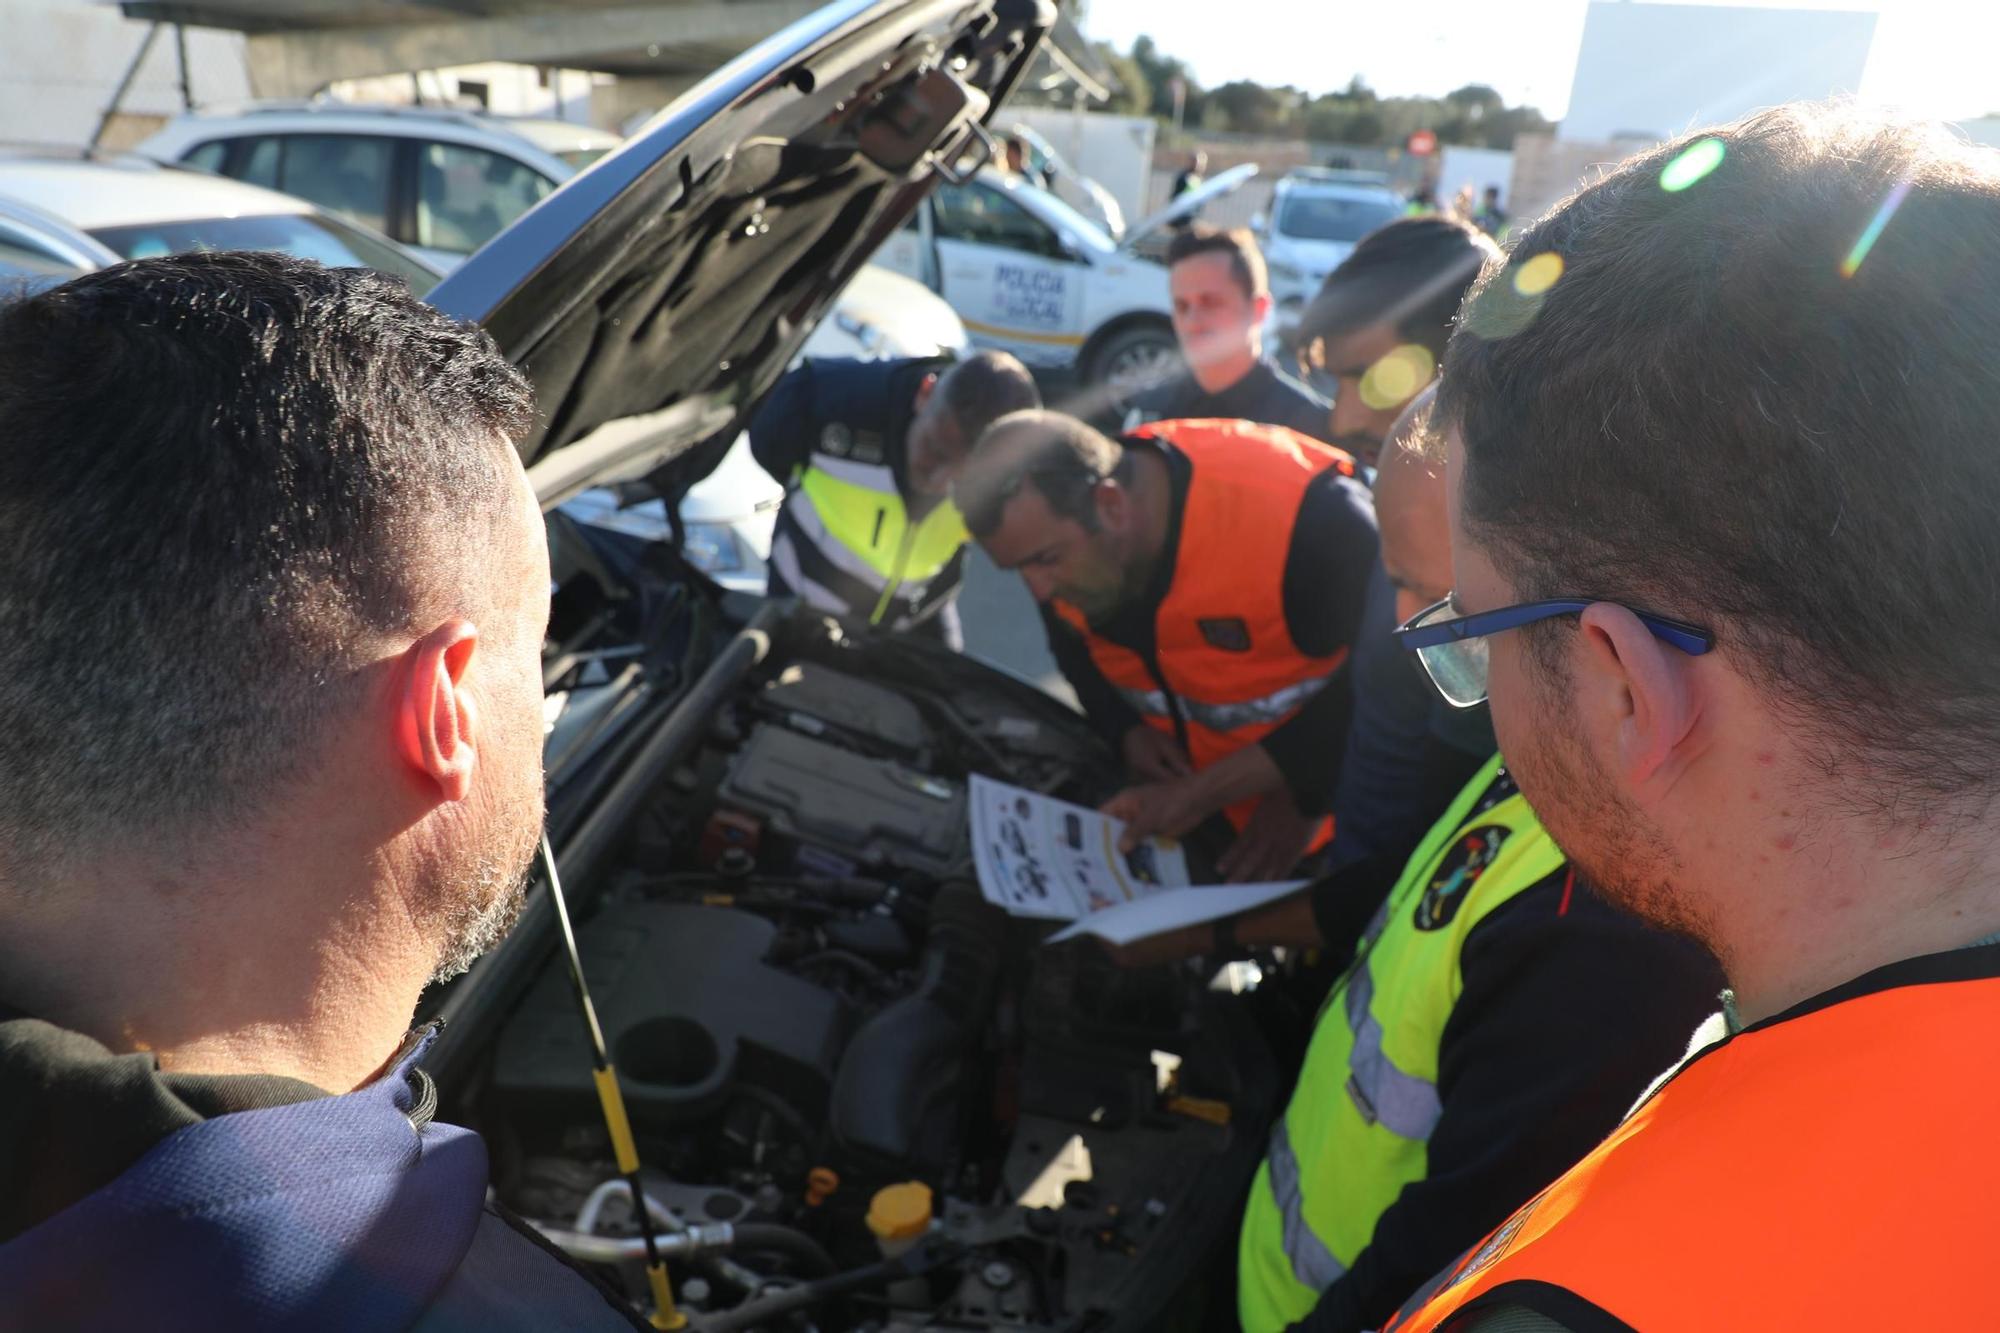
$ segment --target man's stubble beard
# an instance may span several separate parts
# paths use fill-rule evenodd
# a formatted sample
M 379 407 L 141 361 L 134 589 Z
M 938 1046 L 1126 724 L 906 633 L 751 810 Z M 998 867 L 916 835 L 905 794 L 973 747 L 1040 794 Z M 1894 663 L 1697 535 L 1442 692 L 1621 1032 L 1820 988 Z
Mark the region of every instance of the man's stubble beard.
M 1560 680 L 1538 684 L 1532 742 L 1509 749 L 1505 760 L 1548 833 L 1591 889 L 1607 902 L 1655 928 L 1691 940 L 1714 955 L 1716 932 L 1708 912 L 1678 882 L 1682 867 L 1662 831 L 1619 794 L 1597 757 L 1569 733 L 1556 694 L 1562 687 Z
M 523 909 L 543 826 L 543 794 L 539 734 L 507 736 L 505 752 L 518 776 L 505 796 L 478 801 L 460 844 L 447 853 L 437 885 L 438 909 L 441 915 L 440 953 L 430 979 L 433 985 L 465 973 L 477 958 L 497 945 L 513 928 Z

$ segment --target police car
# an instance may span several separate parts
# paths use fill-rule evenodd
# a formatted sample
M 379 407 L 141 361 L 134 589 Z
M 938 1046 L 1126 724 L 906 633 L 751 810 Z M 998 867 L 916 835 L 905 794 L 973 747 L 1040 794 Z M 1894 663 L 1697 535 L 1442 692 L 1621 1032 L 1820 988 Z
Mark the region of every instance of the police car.
M 975 345 L 1009 351 L 1033 367 L 1074 368 L 1086 382 L 1105 384 L 1121 399 L 1167 376 L 1178 362 L 1166 268 L 1134 248 L 1256 175 L 1254 163 L 1226 170 L 1130 228 L 1119 242 L 1059 198 L 1031 183 L 990 167 L 959 183 L 942 183 L 876 256 L 876 263 L 927 283 L 958 313 Z

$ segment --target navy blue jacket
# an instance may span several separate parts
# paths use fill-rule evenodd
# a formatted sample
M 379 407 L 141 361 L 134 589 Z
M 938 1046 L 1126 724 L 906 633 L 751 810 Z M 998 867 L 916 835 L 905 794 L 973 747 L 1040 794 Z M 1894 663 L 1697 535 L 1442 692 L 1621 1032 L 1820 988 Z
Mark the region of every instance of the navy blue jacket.
M 0 1246 L 0 1330 L 326 1330 L 422 1330 L 426 1333 L 510 1330 L 628 1330 L 647 1327 L 589 1278 L 487 1207 L 488 1155 L 477 1134 L 428 1119 L 434 1096 L 416 1065 L 429 1035 L 409 1047 L 388 1075 L 350 1094 L 216 1116 L 168 1134 L 114 1180 Z

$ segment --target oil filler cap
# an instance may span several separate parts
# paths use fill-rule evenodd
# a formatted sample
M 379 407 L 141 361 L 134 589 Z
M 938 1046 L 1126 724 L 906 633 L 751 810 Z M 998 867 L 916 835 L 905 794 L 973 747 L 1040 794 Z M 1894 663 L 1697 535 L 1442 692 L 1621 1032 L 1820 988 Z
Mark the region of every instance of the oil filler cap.
M 933 1212 L 933 1195 L 929 1186 L 918 1180 L 883 1187 L 874 1194 L 865 1220 L 871 1231 L 880 1241 L 894 1241 L 918 1237 L 928 1228 Z

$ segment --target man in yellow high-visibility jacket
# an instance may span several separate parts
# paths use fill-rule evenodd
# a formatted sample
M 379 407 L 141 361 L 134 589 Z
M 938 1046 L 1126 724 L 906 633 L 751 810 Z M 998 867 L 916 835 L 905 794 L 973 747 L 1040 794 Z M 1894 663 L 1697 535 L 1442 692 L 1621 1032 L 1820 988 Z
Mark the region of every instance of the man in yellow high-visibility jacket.
M 1006 353 L 984 352 L 955 364 L 940 358 L 806 361 L 783 378 L 756 411 L 749 429 L 752 453 L 764 468 L 790 488 L 773 536 L 769 582 L 771 596 L 796 596 L 825 613 L 893 630 L 919 630 L 960 647 L 955 601 L 968 533 L 947 492 L 982 430 L 1001 415 L 1041 404 L 1027 367 Z

